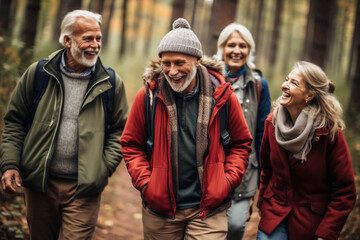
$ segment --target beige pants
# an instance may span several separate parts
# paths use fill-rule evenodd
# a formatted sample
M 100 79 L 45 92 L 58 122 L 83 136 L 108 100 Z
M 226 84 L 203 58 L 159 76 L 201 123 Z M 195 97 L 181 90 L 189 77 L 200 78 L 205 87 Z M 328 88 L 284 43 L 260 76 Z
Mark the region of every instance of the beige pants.
M 67 239 L 71 240 L 80 239 L 91 239 L 96 225 L 100 204 L 100 195 L 92 198 L 87 198 L 75 199 L 74 195 L 77 185 L 77 181 L 62 180 L 56 179 L 49 179 L 48 191 L 44 193 L 33 191 L 27 188 L 24 188 L 27 217 L 30 233 L 31 240 L 48 240 Z
M 217 213 L 203 220 L 199 216 L 200 211 L 199 207 L 182 210 L 178 210 L 174 220 L 172 219 L 164 218 L 157 215 L 147 208 L 143 206 L 143 218 L 144 240 L 184 240 L 221 240 L 226 239 L 227 231 L 227 221 L 226 210 Z

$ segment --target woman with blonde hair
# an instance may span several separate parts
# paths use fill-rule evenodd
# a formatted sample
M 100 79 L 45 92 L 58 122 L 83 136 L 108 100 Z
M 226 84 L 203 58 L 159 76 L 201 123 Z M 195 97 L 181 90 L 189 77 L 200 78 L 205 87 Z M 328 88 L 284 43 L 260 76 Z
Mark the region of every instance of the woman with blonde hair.
M 258 207 L 261 214 L 257 239 L 337 239 L 356 200 L 354 175 L 350 156 L 346 141 L 342 132 L 345 126 L 342 116 L 342 108 L 334 94 L 335 86 L 328 78 L 321 68 L 309 62 L 300 61 L 295 63 L 291 71 L 282 85 L 282 95 L 275 101 L 273 110 L 265 122 L 265 129 L 260 154 L 260 161 L 262 169 L 258 202 Z

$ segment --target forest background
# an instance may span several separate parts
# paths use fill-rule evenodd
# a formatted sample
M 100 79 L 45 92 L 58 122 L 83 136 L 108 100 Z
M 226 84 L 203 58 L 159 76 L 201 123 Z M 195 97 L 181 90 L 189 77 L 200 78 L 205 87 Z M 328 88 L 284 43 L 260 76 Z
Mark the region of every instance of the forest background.
M 269 83 L 272 101 L 281 95 L 281 85 L 296 60 L 308 60 L 321 66 L 336 85 L 336 94 L 343 106 L 345 120 L 347 127 L 345 133 L 351 153 L 356 180 L 358 194 L 360 189 L 360 42 L 360 0 L 179 0 L 27 0 L 0 0 L 0 141 L 3 128 L 3 117 L 9 99 L 18 79 L 31 62 L 44 58 L 60 47 L 58 42 L 60 21 L 67 12 L 76 9 L 86 9 L 103 14 L 103 45 L 101 56 L 103 63 L 114 68 L 124 80 L 128 99 L 130 103 L 143 83 L 141 76 L 149 60 L 157 58 L 157 47 L 161 39 L 171 28 L 172 21 L 180 16 L 186 18 L 202 43 L 204 54 L 210 56 L 216 53 L 216 43 L 218 35 L 225 26 L 232 22 L 239 22 L 251 30 L 256 43 L 256 64 Z M 24 220 L 17 221 L 23 214 L 23 206 L 18 197 L 10 196 L 0 191 L 0 239 L 25 239 L 27 235 Z M 360 239 L 360 202 L 358 197 L 355 208 L 351 214 L 341 235 L 342 239 Z

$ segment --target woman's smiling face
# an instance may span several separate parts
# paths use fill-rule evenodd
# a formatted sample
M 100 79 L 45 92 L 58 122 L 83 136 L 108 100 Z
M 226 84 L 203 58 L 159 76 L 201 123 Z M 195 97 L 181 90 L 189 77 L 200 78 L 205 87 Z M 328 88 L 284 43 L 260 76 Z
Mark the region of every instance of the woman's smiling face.
M 295 68 L 290 72 L 285 81 L 282 85 L 282 95 L 280 100 L 280 104 L 286 108 L 294 121 L 297 117 L 305 106 L 306 106 L 307 102 L 313 100 L 313 95 L 308 91 L 306 83 L 303 78 L 298 69 Z
M 230 71 L 230 73 L 235 73 L 239 71 L 246 63 L 249 55 L 250 49 L 248 44 L 242 37 L 239 32 L 235 31 L 229 36 L 229 37 L 224 46 L 223 56 L 225 63 Z

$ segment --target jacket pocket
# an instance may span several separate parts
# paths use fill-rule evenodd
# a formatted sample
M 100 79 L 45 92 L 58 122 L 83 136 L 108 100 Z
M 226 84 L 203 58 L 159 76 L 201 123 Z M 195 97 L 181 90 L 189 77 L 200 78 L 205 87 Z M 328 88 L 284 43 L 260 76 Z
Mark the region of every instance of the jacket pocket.
M 273 190 L 272 184 L 270 183 L 267 187 L 263 195 L 264 199 L 268 199 L 272 201 L 276 202 L 276 204 L 281 205 L 283 206 L 286 203 L 284 194 L 281 194 L 274 191 Z
M 147 185 L 144 190 L 143 197 L 146 203 L 153 209 L 162 213 L 166 213 L 171 210 L 171 206 L 168 185 L 168 169 L 162 168 L 153 168 L 149 181 Z
M 206 175 L 206 179 L 204 179 L 204 183 L 206 187 L 203 198 L 204 199 L 204 203 L 208 208 L 212 208 L 216 207 L 222 203 L 229 195 L 231 188 L 231 183 L 226 177 L 223 163 L 215 163 L 213 164 L 208 164 Z

